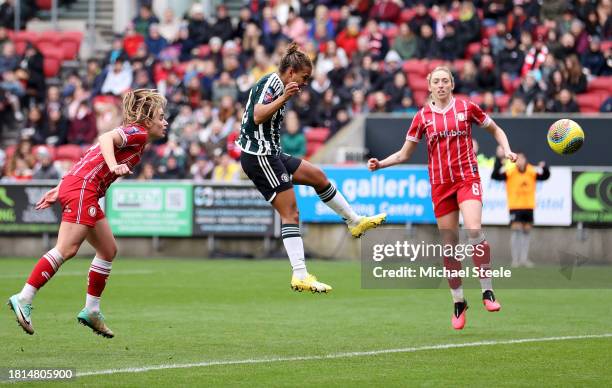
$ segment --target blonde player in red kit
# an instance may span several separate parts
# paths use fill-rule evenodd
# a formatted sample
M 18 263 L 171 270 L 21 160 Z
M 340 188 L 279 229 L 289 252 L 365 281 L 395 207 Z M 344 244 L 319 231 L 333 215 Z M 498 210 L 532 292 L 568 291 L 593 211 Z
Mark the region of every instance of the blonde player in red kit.
M 44 255 L 35 266 L 22 291 L 9 299 L 8 305 L 14 312 L 18 322 L 27 334 L 34 334 L 31 320 L 32 300 L 39 289 L 47 283 L 65 261 L 74 257 L 85 239 L 95 248 L 96 254 L 90 266 L 85 307 L 77 316 L 77 320 L 98 334 L 111 339 L 115 335 L 106 325 L 100 309 L 100 298 L 111 271 L 112 262 L 117 252 L 116 242 L 108 222 L 98 203 L 108 188 L 118 177 L 131 174 L 133 167 L 139 163 L 144 149 L 147 144 L 164 136 L 167 123 L 164 117 L 165 98 L 154 90 L 138 89 L 127 93 L 123 99 L 123 126 L 99 136 L 99 143 L 91 147 L 84 156 L 64 177 L 58 186 L 48 191 L 38 203 L 35 209 L 42 209 L 52 206 L 58 199 L 62 208 L 62 217 L 56 246 Z
M 479 106 L 469 101 L 453 97 L 454 79 L 448 67 L 437 67 L 427 77 L 431 100 L 416 114 L 408 131 L 404 145 L 399 151 L 382 160 L 373 158 L 368 161 L 368 168 L 372 171 L 405 162 L 411 157 L 419 141 L 425 136 L 428 149 L 428 164 L 434 212 L 444 243 L 456 244 L 458 239 L 459 211 L 463 217 L 464 225 L 467 230 L 470 244 L 474 245 L 473 264 L 480 269 L 490 269 L 490 248 L 481 229 L 482 203 L 482 191 L 475 154 L 472 148 L 471 125 L 474 123 L 485 128 L 503 149 L 505 157 L 512 161 L 516 161 L 516 154 L 511 151 L 506 134 Z M 464 327 L 466 318 L 465 314 L 468 306 L 463 294 L 462 281 L 460 277 L 452 277 L 448 280 L 454 302 L 454 311 L 452 315 L 452 326 L 458 330 Z M 501 306 L 494 296 L 491 279 L 481 276 L 480 281 L 483 294 L 483 304 L 488 311 L 499 311 Z M 462 268 L 461 262 L 451 257 L 444 257 L 445 268 L 449 270 L 457 270 Z

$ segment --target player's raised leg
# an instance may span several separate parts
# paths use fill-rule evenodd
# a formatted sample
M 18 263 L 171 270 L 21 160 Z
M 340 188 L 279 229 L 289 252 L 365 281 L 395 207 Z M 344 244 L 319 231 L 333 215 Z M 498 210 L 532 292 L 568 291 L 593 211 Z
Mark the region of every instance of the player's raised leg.
M 484 273 L 483 275 L 483 270 L 489 270 L 491 267 L 491 262 L 490 247 L 481 229 L 482 202 L 473 199 L 463 201 L 459 205 L 463 218 L 465 228 L 467 231 L 470 244 L 474 246 L 474 253 L 472 257 L 474 265 L 478 267 L 480 275 L 479 278 L 483 295 L 483 303 L 486 309 L 491 312 L 495 312 L 501 309 L 501 304 L 497 301 L 493 292 L 492 279 Z
M 303 160 L 298 168 L 293 175 L 293 179 L 294 183 L 313 187 L 322 201 L 346 222 L 353 237 L 357 238 L 364 234 L 369 229 L 375 228 L 383 223 L 386 219 L 386 214 L 383 213 L 372 216 L 359 216 L 352 208 L 341 193 L 329 180 L 325 174 L 321 169 L 307 161 Z
M 324 283 L 318 281 L 314 275 L 308 273 L 305 262 L 305 257 L 303 243 L 299 227 L 299 213 L 294 191 L 290 189 L 277 193 L 272 202 L 273 207 L 279 212 L 282 221 L 281 232 L 284 246 L 289 257 L 293 272 L 291 283 L 291 288 L 297 291 L 328 292 L 332 290 L 332 287 Z
M 117 247 L 116 242 L 106 217 L 96 222 L 95 227 L 90 229 L 87 235 L 87 241 L 93 246 L 96 251 L 96 255 L 91 263 L 88 275 L 88 283 L 85 306 L 77 316 L 78 322 L 92 329 L 95 333 L 108 338 L 114 337 L 114 333 L 109 329 L 105 323 L 105 319 L 100 310 L 100 299 L 111 271 L 112 266 L 112 262 L 116 255 L 117 251 Z
M 453 313 L 451 317 L 451 323 L 454 329 L 461 330 L 465 326 L 466 320 L 466 313 L 468 306 L 464 296 L 461 277 L 455 276 L 447 278 L 451 294 L 454 304 L 453 309 Z M 455 246 L 458 242 L 458 234 L 459 212 L 457 209 L 446 214 L 437 217 L 437 222 L 443 244 L 449 244 Z M 453 257 L 444 257 L 444 266 L 447 271 L 458 271 L 462 269 L 462 262 Z
M 17 321 L 27 334 L 34 334 L 31 316 L 32 306 L 33 300 L 38 290 L 44 286 L 56 273 L 63 262 L 73 257 L 77 253 L 80 246 L 86 237 L 89 228 L 87 226 L 68 222 L 61 222 L 59 231 L 57 243 L 55 247 L 43 255 L 35 266 L 30 275 L 21 292 L 10 297 L 8 304 L 10 308 L 14 311 Z

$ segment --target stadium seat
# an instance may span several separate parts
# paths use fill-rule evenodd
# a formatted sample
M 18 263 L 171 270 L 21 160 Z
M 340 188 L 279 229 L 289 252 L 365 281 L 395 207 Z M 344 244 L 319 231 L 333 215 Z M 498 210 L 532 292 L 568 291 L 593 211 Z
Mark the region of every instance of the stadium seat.
M 323 143 L 315 142 L 307 142 L 306 147 L 306 158 L 310 157 L 311 156 L 317 152 L 324 144 Z
M 57 32 L 49 31 L 40 35 L 39 35 L 33 43 L 39 50 L 43 56 L 46 56 L 49 51 L 54 51 L 60 48 L 60 40 Z
M 420 74 L 409 74 L 408 77 L 408 83 L 410 87 L 413 91 L 427 91 L 428 89 L 428 83 L 424 76 Z
M 415 104 L 419 108 L 423 106 L 425 103 L 429 93 L 427 90 L 414 90 L 413 92 L 413 96 Z
M 599 112 L 599 109 L 603 101 L 603 97 L 605 94 L 594 92 L 589 93 L 585 93 L 576 95 L 576 102 L 580 108 L 580 112 L 586 113 Z
M 330 9 L 328 13 L 329 17 L 336 26 L 338 23 L 341 19 L 342 15 L 340 9 L 334 8 L 335 9 Z
M 445 61 L 438 59 L 433 59 L 429 61 L 427 65 L 427 73 L 430 73 L 434 69 L 439 66 L 442 66 L 445 62 Z
M 208 44 L 204 44 L 202 45 L 201 45 L 196 48 L 198 57 L 201 58 L 208 57 L 206 56 L 210 55 L 211 50 L 209 45 Z
M 426 62 L 418 59 L 408 59 L 403 64 L 403 70 L 408 77 L 412 74 L 418 74 L 424 77 L 427 73 L 427 69 Z
M 305 137 L 307 142 L 320 142 L 322 143 L 326 141 L 329 136 L 330 132 L 330 129 L 325 127 L 313 127 L 306 131 L 305 132 Z
M 399 29 L 397 25 L 394 24 L 390 26 L 383 30 L 383 34 L 386 36 L 389 41 L 390 46 L 392 44 L 391 41 L 393 41 L 399 33 Z
M 4 148 L 6 159 L 7 163 L 12 158 L 16 150 L 17 146 L 16 144 L 12 144 L 10 145 L 9 145 Z
M 35 2 L 38 9 L 43 10 L 51 10 L 52 6 L 52 0 L 36 0 L 36 2 Z
M 461 73 L 463 70 L 465 63 L 469 60 L 463 59 L 457 59 L 453 61 L 453 66 L 456 72 Z
M 505 112 L 507 110 L 510 100 L 510 96 L 507 94 L 503 94 L 495 97 L 495 102 L 496 104 L 499 108 L 501 112 Z
M 77 58 L 83 38 L 83 33 L 79 31 L 63 31 L 59 40 L 59 44 L 62 50 L 64 60 L 74 60 Z
M 25 30 L 21 31 L 15 32 L 12 39 L 16 50 L 17 54 L 22 55 L 25 51 L 27 43 L 36 41 L 39 33 L 31 31 Z
M 402 22 L 408 22 L 413 19 L 414 15 L 415 17 L 416 11 L 412 8 L 406 8 L 402 10 L 400 18 Z
M 55 160 L 66 160 L 74 162 L 80 161 L 79 160 L 83 154 L 81 147 L 77 145 L 73 144 L 67 144 L 56 147 L 55 154 Z
M 607 93 L 612 94 L 612 76 L 603 76 L 601 77 L 597 77 L 592 79 L 589 83 L 587 88 L 587 92 L 594 92 L 598 91 Z
M 494 24 L 493 26 L 485 27 L 484 26 L 481 30 L 481 35 L 483 39 L 486 38 L 488 39 L 496 34 L 496 27 Z
M 43 70 L 45 77 L 55 77 L 59 72 L 61 66 L 63 55 L 61 48 L 56 48 L 54 49 L 48 49 L 44 55 L 43 60 L 44 60 L 43 65 Z
M 612 49 L 612 40 L 608 40 L 606 41 L 602 41 L 601 44 L 601 51 L 605 54 L 608 50 Z
M 481 47 L 481 43 L 479 42 L 474 42 L 467 45 L 465 52 L 465 57 L 470 58 L 471 58 L 480 51 Z

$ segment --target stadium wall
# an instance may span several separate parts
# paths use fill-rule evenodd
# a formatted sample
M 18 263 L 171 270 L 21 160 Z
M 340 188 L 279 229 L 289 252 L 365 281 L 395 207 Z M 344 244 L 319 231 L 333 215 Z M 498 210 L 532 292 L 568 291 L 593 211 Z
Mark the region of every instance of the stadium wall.
M 612 157 L 610 153 L 610 145 L 612 141 L 612 136 L 610 129 L 611 115 L 600 114 L 596 116 L 578 115 L 570 115 L 562 117 L 558 115 L 543 115 L 536 117 L 510 117 L 502 115 L 493 115 L 494 119 L 506 132 L 513 149 L 523 151 L 527 156 L 529 160 L 536 163 L 542 159 L 552 166 L 612 166 Z M 369 157 L 383 158 L 397 151 L 404 142 L 405 136 L 413 116 L 407 115 L 371 114 L 365 120 L 365 144 Z M 547 132 L 550 125 L 561 118 L 569 118 L 579 123 L 585 132 L 585 142 L 581 150 L 575 154 L 562 156 L 555 154 L 547 145 Z M 483 130 L 474 126 L 473 135 L 480 145 L 480 152 L 488 156 L 494 156 L 496 148 L 495 139 Z M 418 147 L 412 158 L 409 163 L 427 164 L 427 158 L 426 147 Z

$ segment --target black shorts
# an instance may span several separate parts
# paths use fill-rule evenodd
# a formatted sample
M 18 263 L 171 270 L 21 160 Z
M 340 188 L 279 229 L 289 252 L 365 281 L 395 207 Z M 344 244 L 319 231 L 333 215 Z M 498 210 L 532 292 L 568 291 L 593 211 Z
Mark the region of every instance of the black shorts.
M 302 160 L 287 154 L 283 153 L 279 155 L 255 155 L 242 151 L 240 158 L 242 169 L 268 202 L 272 202 L 276 194 L 292 188 L 292 175 L 298 168 Z
M 533 224 L 534 220 L 534 213 L 533 209 L 514 209 L 516 210 L 511 210 L 509 211 L 510 215 L 510 223 L 515 222 L 528 223 Z

